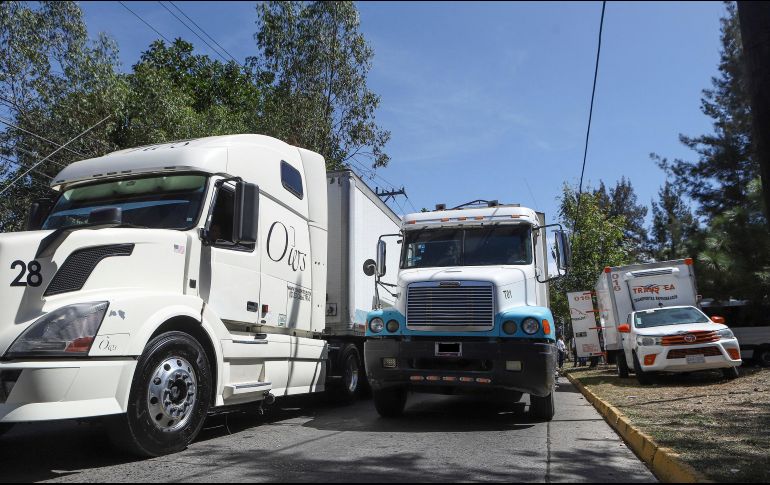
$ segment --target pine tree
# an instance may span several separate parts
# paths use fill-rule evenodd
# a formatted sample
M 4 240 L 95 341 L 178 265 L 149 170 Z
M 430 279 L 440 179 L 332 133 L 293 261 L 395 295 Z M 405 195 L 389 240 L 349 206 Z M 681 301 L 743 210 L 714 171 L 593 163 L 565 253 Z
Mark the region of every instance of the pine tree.
M 692 246 L 691 242 L 697 234 L 698 224 L 689 207 L 671 182 L 667 181 L 658 193 L 658 202 L 652 201 L 652 215 L 651 246 L 652 256 L 659 261 L 685 258 L 691 256 Z

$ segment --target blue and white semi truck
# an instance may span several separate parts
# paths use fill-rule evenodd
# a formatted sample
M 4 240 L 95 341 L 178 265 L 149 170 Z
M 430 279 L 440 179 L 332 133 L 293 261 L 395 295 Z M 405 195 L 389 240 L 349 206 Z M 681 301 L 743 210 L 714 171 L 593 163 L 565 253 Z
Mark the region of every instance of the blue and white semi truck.
M 383 235 L 378 243 L 377 260 L 369 260 L 363 271 L 378 278 L 379 291 L 391 293 L 395 300 L 394 306 L 374 310 L 368 314 L 365 347 L 366 370 L 377 410 L 384 417 L 398 416 L 403 412 L 409 391 L 445 394 L 498 391 L 518 402 L 524 393 L 530 395 L 530 413 L 540 419 L 549 420 L 553 418 L 556 357 L 554 318 L 548 307 L 548 252 L 547 231 L 557 225 L 546 226 L 544 214 L 516 205 L 500 205 L 496 202 L 478 201 L 448 210 L 440 204 L 435 211 L 404 215 L 400 234 Z M 385 266 L 388 242 L 400 245 L 400 261 L 396 285 L 381 285 L 379 279 L 389 271 L 397 270 Z M 561 227 L 554 232 L 557 277 L 567 271 L 570 245 Z

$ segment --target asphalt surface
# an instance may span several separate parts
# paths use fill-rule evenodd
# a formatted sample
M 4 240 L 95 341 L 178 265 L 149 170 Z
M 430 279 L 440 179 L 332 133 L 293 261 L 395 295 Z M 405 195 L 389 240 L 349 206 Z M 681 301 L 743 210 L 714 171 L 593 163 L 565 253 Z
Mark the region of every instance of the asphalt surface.
M 444 482 L 453 481 L 550 482 L 655 482 L 655 478 L 573 386 L 562 379 L 556 397 L 557 415 L 549 424 L 529 420 L 522 405 L 489 403 L 476 397 L 410 395 L 405 416 L 394 420 L 380 419 L 369 399 L 346 406 L 336 405 L 316 396 L 279 400 L 264 417 L 254 412 L 211 417 L 198 440 L 182 453 L 154 459 L 136 460 L 112 449 L 101 424 L 65 422 L 19 425 L 0 439 L 0 481 L 157 482 L 179 481 L 202 482 L 287 481 L 318 482 Z

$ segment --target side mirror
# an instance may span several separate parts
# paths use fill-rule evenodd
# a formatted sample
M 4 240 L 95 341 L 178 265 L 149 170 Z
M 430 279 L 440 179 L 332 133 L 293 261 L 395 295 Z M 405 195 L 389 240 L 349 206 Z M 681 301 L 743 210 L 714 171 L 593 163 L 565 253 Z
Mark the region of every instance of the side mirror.
M 725 324 L 726 322 L 725 318 L 720 316 L 712 316 L 711 318 L 712 322 L 719 324 Z
M 26 230 L 31 231 L 41 229 L 49 212 L 53 205 L 52 201 L 49 199 L 41 199 L 32 203 L 28 212 L 25 224 Z
M 375 260 L 371 259 L 367 259 L 364 263 L 363 267 L 363 271 L 365 275 L 370 277 L 374 275 L 376 271 L 377 264 L 376 264 Z
M 88 221 L 88 225 L 118 225 L 122 224 L 122 209 L 118 207 L 108 207 L 94 210 L 89 214 Z
M 257 243 L 258 227 L 259 199 L 259 189 L 257 185 L 241 181 L 238 181 L 235 185 L 235 190 L 233 230 L 233 242 L 240 244 L 253 244 Z
M 377 246 L 376 273 L 378 277 L 383 277 L 386 273 L 386 242 L 380 239 Z
M 623 333 L 630 333 L 631 329 L 630 330 L 630 325 L 626 323 L 622 324 L 617 327 L 618 332 Z
M 554 231 L 555 239 L 556 258 L 557 268 L 561 271 L 567 271 L 571 265 L 571 249 L 568 236 L 564 230 Z

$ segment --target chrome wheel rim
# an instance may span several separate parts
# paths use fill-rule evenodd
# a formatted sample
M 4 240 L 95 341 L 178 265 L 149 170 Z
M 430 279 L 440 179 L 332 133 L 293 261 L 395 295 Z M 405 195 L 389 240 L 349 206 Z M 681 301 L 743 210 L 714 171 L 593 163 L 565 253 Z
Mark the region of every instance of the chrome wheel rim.
M 355 357 L 352 355 L 347 358 L 346 364 L 346 382 L 348 391 L 352 393 L 356 391 L 358 386 L 359 376 L 359 371 L 357 363 Z
M 165 432 L 172 432 L 184 427 L 190 420 L 197 401 L 197 380 L 192 365 L 184 359 L 179 357 L 171 357 L 162 362 L 157 368 L 150 379 L 147 396 L 147 407 L 151 420 L 158 429 Z

